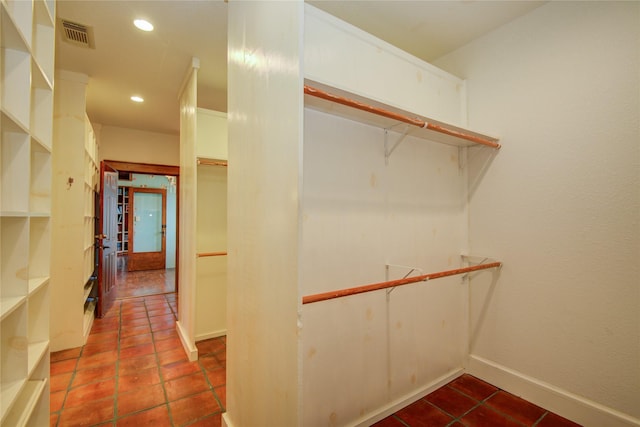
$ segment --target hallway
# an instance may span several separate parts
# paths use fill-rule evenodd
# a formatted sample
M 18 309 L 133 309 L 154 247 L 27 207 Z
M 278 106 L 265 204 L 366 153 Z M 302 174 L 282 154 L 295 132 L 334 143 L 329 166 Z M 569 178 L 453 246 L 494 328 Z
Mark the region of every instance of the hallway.
M 195 362 L 188 362 L 175 329 L 177 308 L 176 293 L 168 294 L 118 300 L 103 319 L 96 319 L 86 345 L 82 347 L 58 352 L 51 354 L 51 386 L 50 427 L 121 426 L 219 426 L 226 403 L 226 349 L 225 336 L 197 343 L 200 359 Z

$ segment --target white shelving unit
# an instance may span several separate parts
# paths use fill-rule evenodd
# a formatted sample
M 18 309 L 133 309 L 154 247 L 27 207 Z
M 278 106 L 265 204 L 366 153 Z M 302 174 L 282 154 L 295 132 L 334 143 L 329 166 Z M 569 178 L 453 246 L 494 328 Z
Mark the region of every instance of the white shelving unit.
M 0 148 L 0 329 L 0 385 L 2 397 L 0 401 L 0 426 L 37 426 L 49 424 L 49 296 L 51 244 L 52 158 L 53 91 L 55 1 L 0 0 L 0 127 L 1 131 Z
M 99 186 L 99 171 L 97 157 L 98 148 L 93 128 L 86 114 L 85 96 L 88 79 L 86 75 L 59 70 L 56 75 L 57 91 L 54 100 L 56 111 L 53 140 L 55 148 L 52 167 L 54 172 L 53 198 L 52 207 L 54 218 L 52 233 L 52 244 L 54 249 L 52 253 L 51 280 L 53 284 L 51 298 L 51 350 L 58 351 L 84 345 L 94 320 L 95 302 L 92 291 L 96 282 L 93 278 L 95 263 L 95 229 L 96 223 L 95 196 Z

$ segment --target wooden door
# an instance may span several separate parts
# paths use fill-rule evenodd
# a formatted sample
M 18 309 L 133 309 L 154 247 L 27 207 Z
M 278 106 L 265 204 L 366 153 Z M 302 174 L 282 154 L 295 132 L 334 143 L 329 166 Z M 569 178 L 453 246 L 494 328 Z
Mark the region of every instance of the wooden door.
M 99 232 L 96 238 L 96 245 L 98 252 L 98 297 L 97 316 L 102 317 L 106 314 L 113 304 L 116 295 L 117 245 L 117 182 L 118 176 L 117 172 L 108 170 L 108 166 L 101 162 L 100 186 L 99 206 L 96 210 L 99 226 Z
M 129 242 L 128 271 L 165 269 L 166 251 L 166 190 L 159 188 L 141 188 L 131 187 L 129 197 Z

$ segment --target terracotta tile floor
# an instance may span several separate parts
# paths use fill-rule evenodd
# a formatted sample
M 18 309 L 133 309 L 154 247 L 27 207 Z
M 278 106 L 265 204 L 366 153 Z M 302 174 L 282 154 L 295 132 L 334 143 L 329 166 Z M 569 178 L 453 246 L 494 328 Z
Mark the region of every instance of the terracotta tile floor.
M 226 405 L 226 337 L 197 342 L 200 358 L 197 362 L 188 362 L 175 329 L 177 306 L 175 293 L 118 300 L 103 319 L 96 319 L 87 343 L 84 347 L 51 353 L 51 427 L 122 426 L 198 426 L 217 427 L 221 425 L 221 415 Z M 578 425 L 495 387 L 470 375 L 465 374 L 423 398 L 375 424 L 376 427 L 465 427 L 574 427 Z
M 175 269 L 165 269 L 137 271 L 130 272 L 126 271 L 126 256 L 122 256 L 117 259 L 120 264 L 117 272 L 116 279 L 117 283 L 116 294 L 117 299 L 145 296 L 175 292 Z
M 172 293 L 117 301 L 103 319 L 96 319 L 86 345 L 82 347 L 51 354 L 51 406 L 50 426 L 66 427 L 105 426 L 220 426 L 222 413 L 226 404 L 226 339 L 222 337 L 197 343 L 200 359 L 194 363 L 188 361 L 175 331 L 176 295 Z
M 579 427 L 579 425 L 502 390 L 470 375 L 465 374 L 414 403 L 375 424 L 374 427 L 443 427 L 447 426 L 458 427 Z

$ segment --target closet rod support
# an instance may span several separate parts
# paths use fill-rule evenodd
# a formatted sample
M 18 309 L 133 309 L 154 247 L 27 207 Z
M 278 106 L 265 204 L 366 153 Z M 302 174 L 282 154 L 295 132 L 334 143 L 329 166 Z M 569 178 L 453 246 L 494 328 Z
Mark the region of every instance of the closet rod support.
M 409 126 L 405 124 L 404 129 L 397 141 L 395 142 L 391 148 L 389 148 L 390 143 L 389 138 L 389 134 L 388 132 L 391 128 L 384 129 L 384 138 L 385 160 L 385 165 L 389 165 L 389 158 L 393 151 L 402 143 L 409 132 Z

